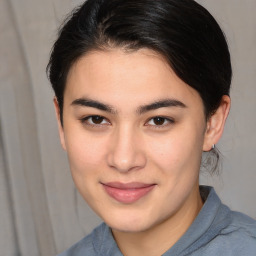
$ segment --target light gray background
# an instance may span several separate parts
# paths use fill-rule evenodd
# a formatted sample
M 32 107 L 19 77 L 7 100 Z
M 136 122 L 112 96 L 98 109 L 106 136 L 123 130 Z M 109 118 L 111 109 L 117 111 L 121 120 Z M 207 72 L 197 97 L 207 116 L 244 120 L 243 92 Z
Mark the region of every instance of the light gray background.
M 58 136 L 52 101 L 53 95 L 45 75 L 45 69 L 49 56 L 49 52 L 56 35 L 56 29 L 68 11 L 82 1 L 75 0 L 0 0 L 0 139 L 0 256 L 46 256 L 53 255 L 65 249 L 89 232 L 99 221 L 83 201 L 76 191 L 72 182 L 65 153 L 61 149 Z M 226 33 L 230 47 L 233 62 L 234 76 L 232 87 L 232 108 L 222 141 L 218 146 L 224 156 L 222 174 L 218 177 L 214 177 L 204 174 L 201 178 L 201 183 L 213 184 L 224 202 L 232 208 L 246 213 L 256 219 L 256 207 L 255 203 L 256 189 L 255 161 L 256 157 L 256 119 L 255 115 L 256 107 L 256 88 L 255 84 L 256 72 L 256 30 L 256 0 L 200 0 L 199 2 L 206 6 L 219 22 Z

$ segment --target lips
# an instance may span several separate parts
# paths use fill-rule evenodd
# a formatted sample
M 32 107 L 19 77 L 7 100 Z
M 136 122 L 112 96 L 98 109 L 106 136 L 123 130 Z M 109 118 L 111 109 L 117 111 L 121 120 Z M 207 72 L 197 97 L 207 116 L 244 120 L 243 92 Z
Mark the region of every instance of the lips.
M 127 204 L 136 202 L 137 201 L 147 195 L 150 191 L 154 189 L 155 185 L 156 184 L 148 184 L 136 182 L 129 183 L 111 182 L 109 183 L 102 183 L 103 186 L 108 195 L 113 198 L 118 202 Z

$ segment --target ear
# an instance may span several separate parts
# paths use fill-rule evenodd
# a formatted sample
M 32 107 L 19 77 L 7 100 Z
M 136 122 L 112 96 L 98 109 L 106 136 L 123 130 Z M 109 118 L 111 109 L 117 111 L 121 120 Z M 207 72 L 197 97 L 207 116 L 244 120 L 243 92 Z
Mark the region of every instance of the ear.
M 224 130 L 225 123 L 230 109 L 231 101 L 229 96 L 225 95 L 221 98 L 221 102 L 218 108 L 214 114 L 208 119 L 205 134 L 203 147 L 203 151 L 209 151 L 211 150 L 213 145 L 217 143 L 221 137 Z
M 58 124 L 58 128 L 60 139 L 61 144 L 64 150 L 66 150 L 65 136 L 63 127 L 61 123 L 60 114 L 60 109 L 59 104 L 56 97 L 54 97 L 53 102 L 54 100 L 54 104 L 56 116 Z

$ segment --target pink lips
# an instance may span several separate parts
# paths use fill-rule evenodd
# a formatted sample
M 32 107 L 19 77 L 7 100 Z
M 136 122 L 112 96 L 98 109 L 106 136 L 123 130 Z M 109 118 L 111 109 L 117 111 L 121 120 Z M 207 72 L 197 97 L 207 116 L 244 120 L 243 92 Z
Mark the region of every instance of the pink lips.
M 111 183 L 102 183 L 103 186 L 108 195 L 115 199 L 116 200 L 122 203 L 126 203 L 126 204 L 135 202 L 136 201 L 148 194 L 155 186 L 155 184 L 147 184 L 135 182 L 131 183 L 109 182 Z

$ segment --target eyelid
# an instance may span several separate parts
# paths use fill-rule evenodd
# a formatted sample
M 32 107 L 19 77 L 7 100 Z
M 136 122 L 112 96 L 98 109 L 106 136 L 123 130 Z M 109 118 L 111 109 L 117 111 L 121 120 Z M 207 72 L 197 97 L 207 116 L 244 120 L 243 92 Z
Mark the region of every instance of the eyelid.
M 111 124 L 109 120 L 103 116 L 99 115 L 88 115 L 90 116 L 86 116 L 78 119 L 82 122 L 80 123 L 90 126 L 97 127 L 109 125 Z M 105 119 L 104 123 L 96 124 L 97 123 L 88 122 L 89 119 L 94 117 L 99 117 L 103 119 L 104 121 Z
M 80 118 L 79 119 L 82 124 L 87 125 L 93 127 L 100 127 L 104 126 L 111 125 L 111 123 L 108 119 L 103 116 L 99 115 L 90 115 Z M 146 121 L 145 126 L 150 126 L 154 128 L 163 128 L 172 124 L 175 123 L 174 119 L 169 117 L 163 116 L 155 116 L 150 118 Z M 103 119 L 103 123 L 99 123 L 99 124 L 87 121 L 92 118 L 94 117 L 98 117 Z M 157 118 L 165 119 L 163 124 L 150 124 L 150 122 Z
M 146 123 L 146 126 L 150 126 L 156 128 L 163 128 L 171 124 L 175 123 L 175 120 L 173 118 L 162 116 L 156 116 L 149 118 Z M 165 123 L 161 125 L 153 124 L 149 124 L 150 121 L 156 118 L 161 118 L 165 120 L 164 122 Z M 166 125 L 166 121 L 168 122 Z

